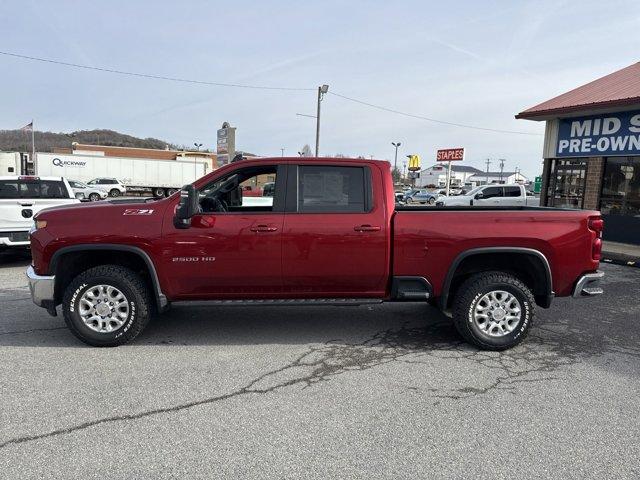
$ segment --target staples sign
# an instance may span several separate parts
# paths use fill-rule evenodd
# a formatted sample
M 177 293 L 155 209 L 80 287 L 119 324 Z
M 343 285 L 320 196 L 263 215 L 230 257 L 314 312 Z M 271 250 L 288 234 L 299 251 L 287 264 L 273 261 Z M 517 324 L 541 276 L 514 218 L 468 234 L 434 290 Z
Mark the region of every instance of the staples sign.
M 437 150 L 437 156 L 436 161 L 459 161 L 463 160 L 464 156 L 464 148 L 453 148 L 449 149 L 443 149 Z

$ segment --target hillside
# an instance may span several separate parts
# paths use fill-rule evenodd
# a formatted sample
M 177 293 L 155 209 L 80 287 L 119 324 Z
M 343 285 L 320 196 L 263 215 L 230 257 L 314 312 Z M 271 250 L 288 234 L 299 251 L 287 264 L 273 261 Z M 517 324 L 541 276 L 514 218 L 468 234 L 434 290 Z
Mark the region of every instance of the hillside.
M 70 147 L 72 142 L 103 145 L 142 148 L 165 149 L 167 145 L 172 149 L 177 146 L 168 142 L 153 138 L 140 138 L 105 129 L 75 131 L 71 133 L 60 133 L 35 131 L 36 151 L 51 152 L 54 147 Z M 31 133 L 18 130 L 0 130 L 0 151 L 31 151 Z

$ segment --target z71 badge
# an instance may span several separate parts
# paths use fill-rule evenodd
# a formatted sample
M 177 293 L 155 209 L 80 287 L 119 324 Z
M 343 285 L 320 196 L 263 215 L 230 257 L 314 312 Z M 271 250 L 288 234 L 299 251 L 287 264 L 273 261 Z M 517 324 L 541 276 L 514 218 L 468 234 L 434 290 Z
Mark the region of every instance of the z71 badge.
M 154 210 L 152 209 L 126 209 L 123 213 L 123 215 L 152 215 L 152 214 Z

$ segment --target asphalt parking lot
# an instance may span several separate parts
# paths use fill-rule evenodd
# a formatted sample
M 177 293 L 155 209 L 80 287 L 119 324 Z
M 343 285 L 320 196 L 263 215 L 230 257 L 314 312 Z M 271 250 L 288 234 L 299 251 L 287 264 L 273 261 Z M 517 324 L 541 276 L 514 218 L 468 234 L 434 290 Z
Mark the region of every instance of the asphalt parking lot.
M 0 260 L 0 477 L 5 478 L 344 478 L 417 477 L 484 478 L 638 478 L 640 474 L 640 301 L 640 269 L 604 264 L 606 294 L 594 300 L 557 299 L 551 310 L 540 310 L 539 321 L 524 345 L 503 353 L 483 353 L 462 343 L 445 317 L 423 305 L 393 304 L 370 307 L 178 307 L 153 322 L 133 344 L 113 349 L 92 349 L 78 342 L 67 330 L 61 317 L 53 318 L 31 303 L 23 274 L 27 259 L 4 255 Z

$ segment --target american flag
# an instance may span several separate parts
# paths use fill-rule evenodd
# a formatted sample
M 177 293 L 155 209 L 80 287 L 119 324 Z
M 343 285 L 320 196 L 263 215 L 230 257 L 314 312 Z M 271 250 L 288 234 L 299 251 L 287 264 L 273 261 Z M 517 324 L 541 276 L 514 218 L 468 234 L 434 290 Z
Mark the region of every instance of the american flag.
M 31 122 L 20 129 L 21 131 L 30 132 L 28 131 L 33 131 L 33 121 Z

